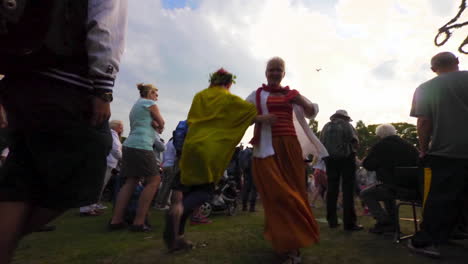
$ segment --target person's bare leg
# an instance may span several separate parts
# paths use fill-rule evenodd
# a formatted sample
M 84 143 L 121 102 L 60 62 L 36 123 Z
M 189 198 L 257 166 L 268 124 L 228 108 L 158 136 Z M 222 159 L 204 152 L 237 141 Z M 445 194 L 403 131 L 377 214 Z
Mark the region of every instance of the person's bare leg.
M 134 225 L 143 225 L 145 222 L 146 216 L 157 189 L 159 185 L 161 180 L 161 176 L 154 176 L 156 177 L 152 177 L 148 178 L 148 181 L 145 186 L 141 194 L 138 202 L 138 206 L 133 224 Z
M 166 245 L 170 251 L 176 247 L 176 241 L 179 234 L 179 229 L 180 223 L 184 208 L 183 207 L 183 193 L 180 191 L 173 190 L 171 201 L 171 205 L 169 211 L 167 212 L 166 219 L 164 235 L 163 235 Z
M 16 249 L 18 242 L 22 236 L 26 224 L 31 212 L 31 207 L 28 203 L 22 202 L 0 202 L 0 247 L 0 264 L 5 264 L 10 263 L 15 249 Z
M 315 203 L 320 193 L 320 191 L 319 187 L 315 187 L 313 191 L 310 198 L 310 204 L 311 206 L 315 206 Z
M 117 196 L 116 202 L 112 219 L 111 220 L 111 224 L 120 224 L 124 222 L 124 218 L 125 210 L 127 206 L 132 194 L 134 191 L 137 184 L 138 180 L 137 178 L 127 178 L 125 183 L 120 190 Z

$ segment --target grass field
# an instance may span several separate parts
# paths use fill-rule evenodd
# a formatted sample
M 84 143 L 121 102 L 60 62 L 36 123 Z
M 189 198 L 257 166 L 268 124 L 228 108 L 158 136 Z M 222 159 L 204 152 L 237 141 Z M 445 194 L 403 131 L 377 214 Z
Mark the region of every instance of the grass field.
M 70 264 L 83 263 L 88 264 L 155 263 L 170 264 L 233 263 L 240 264 L 277 263 L 277 259 L 268 242 L 263 239 L 263 212 L 261 208 L 256 213 L 241 212 L 231 217 L 220 215 L 212 217 L 212 224 L 187 227 L 187 237 L 196 243 L 197 248 L 189 252 L 180 252 L 172 255 L 167 253 L 161 238 L 163 213 L 152 210 L 150 218 L 154 228 L 150 233 L 132 233 L 128 231 L 108 232 L 105 227 L 110 215 L 111 209 L 107 209 L 106 214 L 98 217 L 79 217 L 76 211 L 70 211 L 55 221 L 57 231 L 45 233 L 36 233 L 25 238 L 20 244 L 13 263 L 18 264 L 42 264 L 48 263 Z M 442 253 L 448 256 L 441 260 L 433 260 L 410 253 L 406 247 L 406 243 L 394 244 L 391 236 L 378 236 L 365 231 L 349 233 L 339 229 L 330 230 L 324 222 L 324 208 L 313 209 L 316 216 L 320 223 L 321 233 L 321 242 L 302 250 L 304 263 L 344 264 L 351 263 L 408 263 L 417 264 L 448 263 L 468 263 L 468 245 L 466 241 L 453 243 L 449 246 L 442 248 Z M 359 220 L 367 229 L 374 224 L 373 218 L 363 215 Z M 411 222 L 402 221 L 404 233 L 411 231 Z M 409 217 L 407 212 L 401 217 Z

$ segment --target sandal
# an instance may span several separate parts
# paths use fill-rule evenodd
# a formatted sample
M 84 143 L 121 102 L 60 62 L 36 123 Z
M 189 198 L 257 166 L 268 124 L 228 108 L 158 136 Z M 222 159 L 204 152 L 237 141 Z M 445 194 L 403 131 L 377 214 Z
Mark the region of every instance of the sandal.
M 109 231 L 113 231 L 120 230 L 127 228 L 127 224 L 124 222 L 119 223 L 115 224 L 112 224 L 111 221 L 113 220 L 109 220 L 108 225 L 108 227 L 107 225 Z
M 178 239 L 175 241 L 175 245 L 173 248 L 169 249 L 169 253 L 171 253 L 182 250 L 191 250 L 195 247 L 194 246 L 193 242 L 190 241 L 185 239 Z

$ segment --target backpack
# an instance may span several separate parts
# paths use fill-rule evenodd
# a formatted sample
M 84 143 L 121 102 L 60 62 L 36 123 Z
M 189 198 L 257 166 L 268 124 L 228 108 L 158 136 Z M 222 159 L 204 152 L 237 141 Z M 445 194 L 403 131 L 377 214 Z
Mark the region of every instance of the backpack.
M 178 156 L 182 153 L 182 150 L 185 138 L 188 131 L 188 125 L 186 120 L 182 120 L 184 121 L 180 121 L 173 132 L 173 144 L 175 149 Z
M 88 1 L 86 0 L 0 0 L 0 74 L 28 71 L 35 68 L 44 67 L 54 67 L 60 64 L 65 58 L 74 57 L 82 59 L 86 54 L 85 42 L 86 38 L 86 25 Z
M 335 120 L 328 123 L 324 127 L 321 133 L 320 139 L 327 150 L 331 158 L 345 158 L 350 156 L 354 152 L 351 146 L 351 142 L 353 138 L 353 133 L 351 125 L 347 122 L 343 120 Z

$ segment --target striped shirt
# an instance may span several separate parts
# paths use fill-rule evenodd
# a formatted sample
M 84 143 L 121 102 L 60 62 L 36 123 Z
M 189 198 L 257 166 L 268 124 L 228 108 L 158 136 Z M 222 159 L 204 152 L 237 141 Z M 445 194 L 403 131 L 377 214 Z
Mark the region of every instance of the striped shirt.
M 267 105 L 269 113 L 273 114 L 277 117 L 277 121 L 272 125 L 272 136 L 296 136 L 296 133 L 293 122 L 293 109 L 292 104 L 286 101 L 286 97 L 282 96 L 269 96 L 267 101 Z

